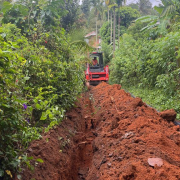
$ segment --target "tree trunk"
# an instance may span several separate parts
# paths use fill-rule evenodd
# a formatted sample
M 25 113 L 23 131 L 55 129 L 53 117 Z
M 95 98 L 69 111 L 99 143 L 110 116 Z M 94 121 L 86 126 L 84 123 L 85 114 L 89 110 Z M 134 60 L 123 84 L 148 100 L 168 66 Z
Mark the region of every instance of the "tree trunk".
M 111 34 L 110 39 L 110 43 L 112 43 L 112 35 L 113 37 L 112 28 L 112 11 L 111 14 Z
M 108 9 L 108 23 L 109 21 L 109 7 Z
M 118 50 L 120 47 L 120 22 L 121 22 L 119 10 L 118 11 Z
M 96 45 L 97 43 L 98 34 L 97 29 L 97 16 L 96 18 Z
M 116 25 L 115 27 L 116 23 L 116 19 L 115 8 L 114 6 L 114 19 L 113 32 L 113 57 L 115 57 L 115 29 Z

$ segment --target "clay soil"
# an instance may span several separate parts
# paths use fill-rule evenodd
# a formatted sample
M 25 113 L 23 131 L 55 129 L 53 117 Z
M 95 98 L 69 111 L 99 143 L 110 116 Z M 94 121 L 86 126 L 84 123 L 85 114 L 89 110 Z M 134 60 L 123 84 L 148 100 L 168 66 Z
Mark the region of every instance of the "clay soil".
M 128 93 L 121 89 L 121 85 L 109 85 L 103 82 L 97 86 L 93 87 L 80 98 L 75 107 L 69 111 L 60 126 L 43 135 L 42 139 L 33 142 L 28 149 L 28 156 L 32 156 L 36 159 L 41 158 L 44 162 L 42 163 L 32 160 L 31 164 L 34 166 L 34 170 L 23 170 L 23 180 L 180 180 L 180 127 L 174 125 L 173 121 L 176 115 L 173 110 L 166 111 L 160 113 L 148 106 L 139 98 L 134 98 Z M 161 158 L 161 166 L 149 164 L 149 158 Z

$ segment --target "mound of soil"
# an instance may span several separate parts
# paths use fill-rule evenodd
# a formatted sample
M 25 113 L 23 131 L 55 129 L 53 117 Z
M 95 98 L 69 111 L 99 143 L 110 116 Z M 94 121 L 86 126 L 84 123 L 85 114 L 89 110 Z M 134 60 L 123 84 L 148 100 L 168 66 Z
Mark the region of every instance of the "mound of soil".
M 43 159 L 44 163 L 31 162 L 34 167 L 34 171 L 26 170 L 23 173 L 23 180 L 29 180 L 33 179 L 40 180 L 125 180 L 151 180 L 155 179 L 162 180 L 180 180 L 180 127 L 174 125 L 172 121 L 176 118 L 176 113 L 172 110 L 159 113 L 154 109 L 148 106 L 139 98 L 134 98 L 128 93 L 121 89 L 121 85 L 109 85 L 104 82 L 95 87 L 91 87 L 91 90 L 82 96 L 77 103 L 75 108 L 68 112 L 66 118 L 61 125 L 43 136 L 41 140 L 32 142 L 28 150 L 28 156 L 32 156 L 36 159 L 39 158 Z

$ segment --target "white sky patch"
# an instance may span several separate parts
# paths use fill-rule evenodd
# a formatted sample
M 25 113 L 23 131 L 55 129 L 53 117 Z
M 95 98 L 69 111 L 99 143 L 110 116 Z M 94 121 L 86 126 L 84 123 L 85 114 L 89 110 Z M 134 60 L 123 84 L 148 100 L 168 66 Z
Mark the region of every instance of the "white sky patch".
M 161 0 L 151 0 L 149 1 L 153 4 L 151 5 L 154 6 L 161 4 Z M 127 4 L 134 3 L 138 2 L 138 0 L 127 0 Z
M 161 0 L 150 0 L 150 1 L 154 7 L 155 6 L 161 4 Z M 138 0 L 127 0 L 127 4 L 134 3 L 138 2 Z M 82 0 L 80 0 L 80 4 L 82 4 Z

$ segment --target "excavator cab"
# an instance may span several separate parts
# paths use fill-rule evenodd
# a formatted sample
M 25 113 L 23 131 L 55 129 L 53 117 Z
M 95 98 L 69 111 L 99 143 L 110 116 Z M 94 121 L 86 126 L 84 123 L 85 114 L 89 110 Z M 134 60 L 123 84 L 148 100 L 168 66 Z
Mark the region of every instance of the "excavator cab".
M 95 58 L 97 61 L 97 62 L 95 66 L 93 62 L 91 63 L 87 63 L 86 72 L 85 70 L 85 75 L 86 81 L 90 83 L 90 85 L 96 85 L 103 81 L 107 82 L 109 79 L 109 67 L 107 66 L 108 65 L 104 66 L 103 61 L 103 53 L 101 52 L 92 52 L 94 53 L 90 54 L 90 58 L 92 59 L 92 62 Z
M 93 62 L 94 59 L 97 59 L 97 65 L 93 65 L 93 64 L 94 63 L 90 64 L 90 68 L 91 72 L 100 72 L 104 70 L 103 60 L 103 56 L 102 53 L 95 53 L 97 52 L 93 53 L 90 55 L 90 60 L 91 58 Z

